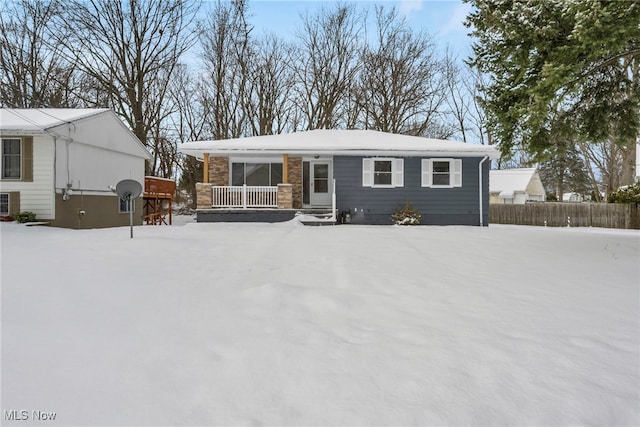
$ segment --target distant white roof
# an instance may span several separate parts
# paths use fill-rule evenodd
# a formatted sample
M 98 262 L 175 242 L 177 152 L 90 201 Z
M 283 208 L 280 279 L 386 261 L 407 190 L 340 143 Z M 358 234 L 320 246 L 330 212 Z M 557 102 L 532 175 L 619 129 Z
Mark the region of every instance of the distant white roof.
M 499 158 L 499 151 L 492 146 L 469 144 L 460 142 L 394 134 L 370 130 L 330 130 L 320 129 L 310 131 L 222 140 L 187 142 L 178 147 L 180 152 L 202 159 L 204 153 L 222 155 L 245 154 L 258 155 L 262 154 L 325 155 L 396 155 L 417 156 L 426 154 L 439 156 L 474 157 L 488 156 L 493 159 Z
M 531 181 L 537 173 L 537 169 L 533 168 L 520 168 L 516 169 L 491 170 L 489 185 L 491 193 L 510 192 L 525 192 Z
M 84 118 L 110 111 L 107 109 L 72 109 L 56 108 L 34 109 L 3 109 L 0 109 L 0 130 L 18 132 L 22 131 L 35 132 L 43 132 L 48 129 Z

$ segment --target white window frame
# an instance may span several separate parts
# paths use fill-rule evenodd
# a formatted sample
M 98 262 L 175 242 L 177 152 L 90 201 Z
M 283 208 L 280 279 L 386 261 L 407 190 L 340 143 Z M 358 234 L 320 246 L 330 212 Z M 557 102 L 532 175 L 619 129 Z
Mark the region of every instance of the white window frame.
M 421 186 L 431 188 L 453 188 L 462 187 L 462 159 L 446 158 L 430 158 L 428 159 L 422 159 L 421 164 Z M 449 185 L 433 185 L 433 162 L 449 162 Z
M 363 187 L 380 188 L 389 188 L 404 187 L 404 159 L 400 158 L 374 157 L 376 158 L 363 158 L 362 176 L 362 183 Z M 375 184 L 375 162 L 380 162 L 385 161 L 386 162 L 391 161 L 391 184 Z
M 0 140 L 0 179 L 10 181 L 21 181 L 23 177 L 23 157 L 24 151 L 23 142 L 22 138 L 16 137 L 5 137 Z M 19 177 L 7 177 L 5 174 L 5 166 L 4 168 L 5 158 L 4 147 L 5 141 L 15 141 L 15 140 L 19 141 L 20 153 L 18 154 L 19 158 Z

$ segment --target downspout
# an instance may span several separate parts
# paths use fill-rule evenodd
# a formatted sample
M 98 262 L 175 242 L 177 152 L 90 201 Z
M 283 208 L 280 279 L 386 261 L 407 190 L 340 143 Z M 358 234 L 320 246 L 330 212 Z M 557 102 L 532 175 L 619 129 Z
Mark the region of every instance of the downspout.
M 53 173 L 53 187 L 54 201 L 55 199 L 56 190 L 57 176 L 57 136 L 53 135 L 54 148 L 54 152 Z
M 489 156 L 485 156 L 479 163 L 479 201 L 480 223 L 480 227 L 484 226 L 483 215 L 483 171 L 482 167 L 484 162 L 488 159 L 489 159 Z
M 332 200 L 332 210 L 331 221 L 335 224 L 337 221 L 336 208 L 337 210 L 336 201 L 336 181 L 337 180 L 333 179 Z

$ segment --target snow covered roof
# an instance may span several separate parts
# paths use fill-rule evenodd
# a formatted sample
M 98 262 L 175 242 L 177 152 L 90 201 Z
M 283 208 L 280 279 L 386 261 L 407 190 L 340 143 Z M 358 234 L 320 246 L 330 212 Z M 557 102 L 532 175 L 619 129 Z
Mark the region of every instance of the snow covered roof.
M 111 109 L 78 109 L 56 108 L 20 109 L 8 109 L 2 108 L 0 112 L 0 134 L 13 136 L 28 135 L 46 135 L 84 144 L 145 158 L 150 159 L 150 154 L 139 139 L 135 135 Z M 79 133 L 81 127 L 85 133 L 83 138 Z M 84 122 L 85 118 L 92 120 Z
M 489 184 L 491 193 L 512 192 L 526 192 L 532 180 L 537 173 L 537 169 L 533 168 L 521 168 L 517 169 L 490 170 L 490 179 Z
M 182 144 L 178 151 L 202 159 L 204 153 L 221 155 L 244 154 L 272 154 L 315 155 L 319 154 L 330 155 L 336 154 L 345 155 L 395 155 L 418 156 L 427 154 L 440 156 L 473 157 L 488 156 L 493 159 L 500 157 L 498 150 L 492 146 L 468 144 L 460 142 L 394 134 L 370 130 L 332 130 L 320 129 L 315 130 L 285 134 L 250 137 L 223 140 L 197 141 Z
M 25 132 L 43 132 L 48 129 L 84 118 L 110 111 L 107 109 L 73 109 L 61 108 L 17 109 L 6 109 L 0 109 L 0 131 Z

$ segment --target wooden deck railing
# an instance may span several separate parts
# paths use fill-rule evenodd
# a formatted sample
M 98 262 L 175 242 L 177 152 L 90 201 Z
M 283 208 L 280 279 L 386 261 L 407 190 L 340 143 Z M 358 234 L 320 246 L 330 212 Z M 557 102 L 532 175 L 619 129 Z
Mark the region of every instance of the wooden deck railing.
M 277 197 L 278 186 L 250 186 L 244 185 L 242 186 L 212 186 L 212 207 L 217 208 L 242 208 L 269 207 L 278 208 Z
M 156 225 L 167 224 L 167 215 L 168 217 L 168 224 L 172 225 L 172 203 L 176 187 L 176 182 L 172 180 L 158 177 L 149 176 L 145 176 L 145 182 L 143 198 L 144 200 L 144 212 L 143 217 L 146 224 L 151 224 Z

